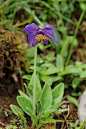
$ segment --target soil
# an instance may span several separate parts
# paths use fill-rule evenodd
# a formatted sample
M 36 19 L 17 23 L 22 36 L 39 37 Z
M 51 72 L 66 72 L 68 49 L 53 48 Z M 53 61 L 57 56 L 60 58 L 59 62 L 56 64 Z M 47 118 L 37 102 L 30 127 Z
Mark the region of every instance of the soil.
M 1 90 L 0 95 L 0 127 L 3 127 L 3 129 L 8 125 L 12 124 L 11 123 L 11 120 L 13 120 L 13 118 L 16 119 L 16 117 L 12 112 L 10 109 L 10 104 L 14 104 L 17 105 L 16 96 L 16 92 L 12 97 L 8 96 L 8 93 L 6 93 L 5 89 L 3 90 Z

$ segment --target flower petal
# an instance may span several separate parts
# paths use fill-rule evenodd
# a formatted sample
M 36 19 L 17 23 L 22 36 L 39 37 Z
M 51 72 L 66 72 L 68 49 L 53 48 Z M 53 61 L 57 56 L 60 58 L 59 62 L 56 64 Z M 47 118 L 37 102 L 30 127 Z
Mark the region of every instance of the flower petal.
M 28 39 L 30 46 L 34 46 L 41 41 L 36 41 L 35 37 L 40 33 L 34 32 L 32 34 L 31 32 L 28 36 Z
M 54 31 L 53 33 L 54 27 L 52 26 L 46 25 L 43 30 L 42 30 L 45 35 L 50 38 L 55 42 L 58 43 L 54 35 Z
M 47 46 L 48 44 L 48 40 L 45 40 L 44 42 Z
M 35 23 L 31 23 L 33 24 L 26 25 L 24 29 L 23 30 L 27 33 L 32 33 L 32 32 L 40 30 L 42 28 L 38 27 Z

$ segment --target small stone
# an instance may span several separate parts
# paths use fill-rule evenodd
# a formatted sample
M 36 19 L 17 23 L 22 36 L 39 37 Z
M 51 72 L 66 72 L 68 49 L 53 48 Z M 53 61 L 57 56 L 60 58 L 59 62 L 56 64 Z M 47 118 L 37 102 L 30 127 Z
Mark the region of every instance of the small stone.
M 80 122 L 84 122 L 86 119 L 86 90 L 85 90 L 82 95 L 79 102 L 78 113 L 78 115 Z M 86 125 L 85 123 L 85 127 L 86 129 Z

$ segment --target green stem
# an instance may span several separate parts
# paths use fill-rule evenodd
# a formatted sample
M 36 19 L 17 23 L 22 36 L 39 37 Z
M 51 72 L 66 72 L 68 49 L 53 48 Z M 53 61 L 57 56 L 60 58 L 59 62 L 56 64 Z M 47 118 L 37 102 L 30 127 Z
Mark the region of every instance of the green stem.
M 81 22 L 84 16 L 86 10 L 83 10 L 83 11 L 79 19 L 79 21 L 75 31 L 71 45 L 70 50 L 67 61 L 66 65 L 70 64 L 69 63 L 70 58 L 72 53 L 73 47 L 73 43 L 76 36 Z
M 34 80 L 33 93 L 33 113 L 35 116 L 35 108 L 36 96 L 36 65 L 37 53 L 37 45 L 35 45 L 35 51 L 34 64 Z

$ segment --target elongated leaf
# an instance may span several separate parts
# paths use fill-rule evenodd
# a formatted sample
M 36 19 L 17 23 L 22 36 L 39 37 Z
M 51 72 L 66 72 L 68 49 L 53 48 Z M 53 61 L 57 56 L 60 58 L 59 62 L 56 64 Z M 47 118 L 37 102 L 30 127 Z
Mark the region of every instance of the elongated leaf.
M 44 81 L 44 82 L 49 84 L 51 87 L 52 83 L 52 78 L 49 76 L 41 76 L 42 81 Z
M 72 68 L 66 69 L 62 72 L 59 73 L 60 76 L 68 74 L 75 74 L 80 75 L 82 73 L 82 69 L 78 68 L 74 67 L 76 68 Z
M 36 74 L 36 88 L 37 86 L 40 90 L 41 89 L 41 85 L 38 77 Z M 29 88 L 31 89 L 34 88 L 30 85 L 34 85 L 34 73 L 31 78 Z
M 57 54 L 56 63 L 57 69 L 59 69 L 59 71 L 63 71 L 64 67 L 64 63 L 63 58 L 60 54 Z
M 31 116 L 31 114 L 33 111 L 33 107 L 31 102 L 27 99 L 21 96 L 17 96 L 17 101 L 20 106 L 23 110 L 24 112 Z
M 86 71 L 84 71 L 80 74 L 80 78 L 85 78 L 86 76 Z
M 36 66 L 36 71 L 41 74 L 42 74 L 42 69 L 40 67 Z M 34 70 L 34 66 L 30 66 L 32 67 L 28 67 L 33 70 Z
M 28 80 L 32 79 L 31 78 L 31 75 L 23 75 L 22 78 Z
M 83 79 L 84 78 L 76 77 L 72 80 L 72 86 L 75 90 L 79 84 Z
M 52 117 L 46 117 L 48 118 L 44 118 L 42 121 L 42 123 L 53 123 L 60 122 L 64 122 L 61 120 L 57 120 L 50 118 Z
M 32 90 L 30 89 L 29 88 L 24 82 L 24 85 L 29 96 L 31 97 L 33 94 Z
M 34 56 L 35 51 L 34 47 L 29 47 L 26 52 L 27 59 L 28 58 L 33 58 Z
M 67 37 L 62 46 L 61 53 L 62 58 L 63 57 L 65 53 L 65 51 L 67 51 L 68 46 L 70 43 L 70 39 Z
M 57 85 L 52 91 L 53 103 L 54 103 L 57 104 L 55 103 L 60 103 L 62 99 L 64 92 L 64 83 L 61 83 Z
M 64 56 L 65 52 L 67 49 L 69 45 L 73 40 L 73 36 L 67 36 L 62 46 L 61 52 L 61 56 Z M 75 37 L 73 44 L 75 46 L 79 45 L 78 44 L 78 41 Z
M 27 11 L 31 16 L 32 14 L 33 19 L 42 27 L 43 27 L 43 24 L 42 23 L 34 13 L 33 13 L 28 4 L 26 4 L 26 3 L 22 5 L 23 9 Z
M 40 97 L 42 90 L 40 88 L 36 87 L 36 102 L 37 104 L 40 99 Z M 27 89 L 29 93 L 31 102 L 32 102 L 33 93 L 33 85 L 28 85 L 28 88 Z M 31 87 L 32 89 L 30 89 Z
M 43 114 L 42 118 L 47 117 L 53 112 L 55 112 L 59 106 L 63 104 L 64 103 L 56 103 L 58 104 L 51 105 L 51 106 L 46 108 L 44 112 L 44 116 Z
M 77 61 L 76 60 L 75 65 L 78 67 L 76 68 L 81 68 L 82 69 L 86 68 L 86 64 L 81 63 L 83 62 Z
M 55 65 L 51 63 L 45 63 L 41 65 L 41 67 L 45 67 L 50 68 L 51 67 L 55 67 Z
M 51 39 L 49 39 L 49 40 L 52 45 L 56 50 L 57 54 L 59 52 L 60 54 L 60 52 L 58 44 L 57 44 Z
M 51 79 L 52 77 L 52 82 L 59 81 L 59 80 L 63 80 L 64 79 L 60 76 L 52 76 Z
M 23 110 L 19 107 L 15 105 L 11 104 L 10 107 L 14 114 L 18 116 L 19 118 L 20 115 L 24 115 L 24 114 Z
M 63 112 L 68 111 L 68 108 L 64 108 L 66 109 L 59 109 L 56 111 L 54 112 L 57 114 L 59 114 Z
M 75 105 L 77 108 L 79 104 L 78 103 L 77 99 L 71 96 L 67 96 L 68 101 L 69 101 Z
M 55 52 L 54 51 L 50 51 L 46 56 L 46 58 L 47 62 L 51 62 L 55 60 Z
M 41 89 L 41 85 L 38 77 L 36 74 L 36 103 L 40 100 L 40 96 L 42 91 Z M 34 80 L 34 75 L 33 73 L 31 80 L 30 79 L 30 84 L 28 86 L 28 91 L 30 96 L 33 96 L 33 92 Z
M 37 108 L 37 116 L 41 116 L 40 115 L 42 111 L 41 110 L 41 105 L 42 104 L 38 103 Z
M 59 51 L 57 52 L 60 52 L 59 46 L 60 48 L 60 43 L 61 37 L 58 31 L 54 28 L 54 33 L 56 40 L 57 38 L 58 44 L 57 43 Z
M 31 99 L 25 94 L 25 93 L 20 90 L 18 90 L 19 94 L 23 97 L 29 100 Z
M 44 74 L 44 75 L 48 75 L 56 73 L 60 72 L 58 71 L 60 70 L 56 67 L 52 67 L 48 69 L 47 69 Z
M 52 100 L 52 95 L 51 88 L 48 83 L 46 84 L 45 85 L 42 92 L 40 100 L 42 112 L 43 111 L 48 107 L 51 106 Z
M 77 65 L 78 67 L 83 65 L 83 63 L 79 61 L 76 61 L 75 63 L 76 67 Z M 85 63 L 85 65 L 86 65 L 86 64 Z

